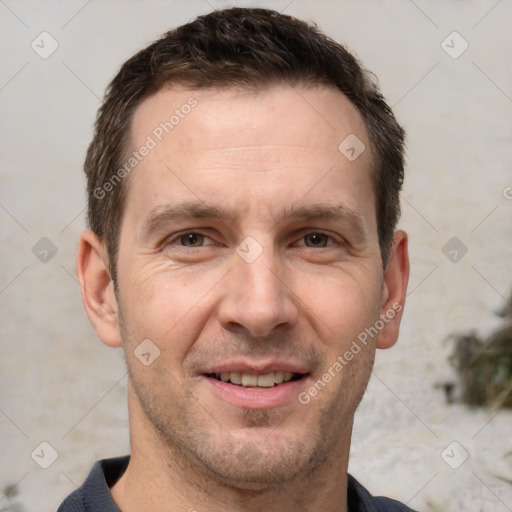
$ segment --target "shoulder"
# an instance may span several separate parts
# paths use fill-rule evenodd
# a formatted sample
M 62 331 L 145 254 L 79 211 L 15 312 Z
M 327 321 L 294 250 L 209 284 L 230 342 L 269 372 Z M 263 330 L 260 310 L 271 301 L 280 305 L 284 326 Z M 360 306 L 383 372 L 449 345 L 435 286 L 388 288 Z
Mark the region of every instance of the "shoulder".
M 347 495 L 349 506 L 349 510 L 352 512 L 416 512 L 412 509 L 411 509 L 402 503 L 392 499 L 384 497 L 375 497 L 370 494 L 368 490 L 361 485 L 354 477 L 349 474 L 348 477 L 348 490 Z
M 82 497 L 82 490 L 83 489 L 79 488 L 68 496 L 58 508 L 57 512 L 81 512 L 85 511 L 84 505 Z
M 67 497 L 56 512 L 93 512 L 97 511 L 106 512 L 119 512 L 118 508 L 113 500 L 109 489 L 120 477 L 125 471 L 129 461 L 129 456 L 110 459 L 105 459 L 95 463 L 83 485 Z
M 376 509 L 380 512 L 416 512 L 404 504 L 395 500 L 389 498 L 381 497 L 377 497 L 373 499 L 378 503 L 379 508 Z

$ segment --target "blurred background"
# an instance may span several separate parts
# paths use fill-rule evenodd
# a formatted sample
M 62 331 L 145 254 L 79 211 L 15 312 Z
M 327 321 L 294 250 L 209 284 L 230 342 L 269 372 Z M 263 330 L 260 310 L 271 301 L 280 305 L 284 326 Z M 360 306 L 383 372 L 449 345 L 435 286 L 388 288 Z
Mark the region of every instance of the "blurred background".
M 505 366 L 485 350 L 499 337 L 502 354 L 511 349 L 510 335 L 495 335 L 496 330 L 508 327 L 512 275 L 512 2 L 508 0 L 403 0 L 321 1 L 298 0 L 252 1 L 192 0 L 143 1 L 81 0 L 56 1 L 0 0 L 0 315 L 0 511 L 54 511 L 66 495 L 82 483 L 95 460 L 129 453 L 126 402 L 126 371 L 121 351 L 106 348 L 99 342 L 84 313 L 75 276 L 74 258 L 78 236 L 85 226 L 85 182 L 81 169 L 95 115 L 107 84 L 127 58 L 166 31 L 206 12 L 234 5 L 269 7 L 315 23 L 331 37 L 346 44 L 378 78 L 383 92 L 408 134 L 408 160 L 400 227 L 409 231 L 412 272 L 400 341 L 393 349 L 378 352 L 374 374 L 356 417 L 349 471 L 374 493 L 393 497 L 420 511 L 483 511 L 504 512 L 512 510 L 512 417 L 507 400 L 512 357 Z M 482 355 L 479 376 L 473 381 L 466 369 Z M 480 394 L 480 406 L 463 404 L 463 399 Z

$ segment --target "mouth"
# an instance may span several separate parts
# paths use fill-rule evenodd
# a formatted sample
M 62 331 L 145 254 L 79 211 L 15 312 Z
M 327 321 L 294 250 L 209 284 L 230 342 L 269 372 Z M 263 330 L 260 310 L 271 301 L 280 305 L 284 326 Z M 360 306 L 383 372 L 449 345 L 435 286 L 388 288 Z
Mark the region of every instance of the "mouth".
M 307 386 L 310 373 L 306 373 L 307 369 L 298 365 L 282 364 L 270 364 L 266 365 L 234 364 L 227 364 L 220 368 L 211 368 L 201 375 L 210 392 L 218 399 L 223 402 L 227 402 L 234 406 L 249 409 L 270 409 L 280 407 L 289 407 L 296 402 L 298 394 Z
M 306 374 L 297 373 L 285 371 L 276 371 L 263 374 L 255 374 L 240 372 L 229 372 L 211 373 L 205 374 L 206 377 L 214 379 L 218 381 L 243 388 L 260 389 L 265 389 L 274 388 L 286 383 L 299 380 L 305 377 Z

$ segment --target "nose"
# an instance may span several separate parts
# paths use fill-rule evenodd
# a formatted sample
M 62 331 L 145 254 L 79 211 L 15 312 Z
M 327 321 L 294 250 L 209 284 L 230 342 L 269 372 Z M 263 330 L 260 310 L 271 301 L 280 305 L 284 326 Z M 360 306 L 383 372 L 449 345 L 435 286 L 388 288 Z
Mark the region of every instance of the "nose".
M 226 291 L 222 299 L 218 310 L 220 323 L 225 329 L 233 331 L 245 330 L 247 334 L 256 337 L 266 337 L 276 329 L 288 327 L 294 324 L 298 317 L 298 313 L 293 293 L 280 264 L 271 250 L 265 250 L 255 261 L 249 262 L 235 254 L 234 259 L 235 263 L 232 271 L 228 274 Z

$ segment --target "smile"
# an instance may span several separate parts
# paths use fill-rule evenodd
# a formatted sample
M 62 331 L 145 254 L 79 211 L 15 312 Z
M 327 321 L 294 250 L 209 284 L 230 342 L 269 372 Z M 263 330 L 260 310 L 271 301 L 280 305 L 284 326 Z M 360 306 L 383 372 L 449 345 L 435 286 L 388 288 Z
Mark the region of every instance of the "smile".
M 214 378 L 219 381 L 232 384 L 237 386 L 249 388 L 271 388 L 287 382 L 300 379 L 303 375 L 298 373 L 279 371 L 262 374 L 254 374 L 238 372 L 230 372 L 212 373 L 205 375 L 210 378 Z
M 271 365 L 275 368 L 268 367 L 252 368 L 247 367 L 243 368 L 238 365 L 234 365 L 233 371 L 226 365 L 222 368 L 210 369 L 201 376 L 209 391 L 217 399 L 237 407 L 252 409 L 269 409 L 297 404 L 297 395 L 307 387 L 310 374 L 303 368 L 299 371 L 289 371 L 300 369 L 285 365 Z

